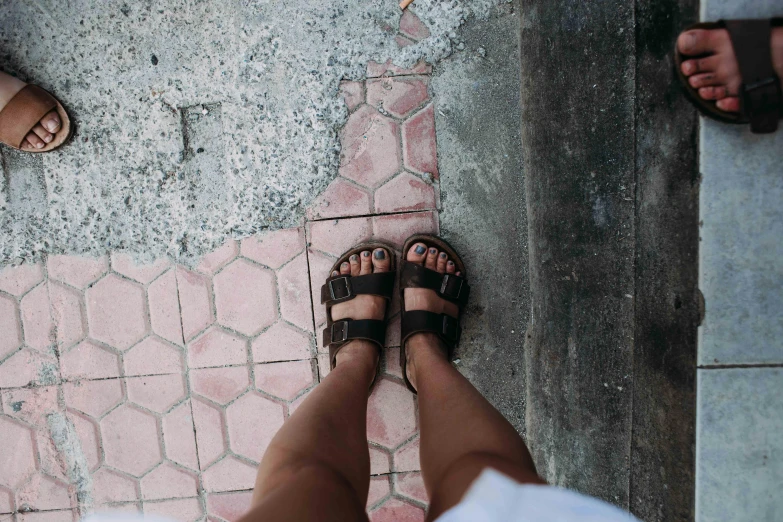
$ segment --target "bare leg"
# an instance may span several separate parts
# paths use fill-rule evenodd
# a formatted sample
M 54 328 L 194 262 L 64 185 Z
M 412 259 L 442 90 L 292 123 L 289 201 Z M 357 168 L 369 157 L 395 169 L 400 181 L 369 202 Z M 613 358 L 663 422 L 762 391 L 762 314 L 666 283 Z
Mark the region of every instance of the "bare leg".
M 408 377 L 417 389 L 421 432 L 421 463 L 424 482 L 431 500 L 428 519 L 432 520 L 459 502 L 470 485 L 485 468 L 492 467 L 520 482 L 543 484 L 543 480 L 538 476 L 524 441 L 510 424 L 447 360 L 445 348 L 434 334 L 417 334 L 409 339 L 406 346 Z M 407 309 L 423 309 L 456 315 L 456 306 L 440 298 L 430 289 L 406 289 L 405 303 Z M 407 255 L 408 261 L 423 262 L 427 267 L 443 272 L 454 273 L 453 263 L 439 252 L 420 248 L 425 245 L 414 245 Z

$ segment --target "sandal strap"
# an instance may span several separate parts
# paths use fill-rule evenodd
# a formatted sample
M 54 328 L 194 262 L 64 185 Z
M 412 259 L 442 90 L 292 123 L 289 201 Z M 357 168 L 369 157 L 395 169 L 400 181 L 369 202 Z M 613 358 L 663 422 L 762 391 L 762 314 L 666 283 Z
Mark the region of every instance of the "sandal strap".
M 440 314 L 423 310 L 412 310 L 403 313 L 401 321 L 401 346 L 405 347 L 405 342 L 411 335 L 422 332 L 427 332 L 436 334 L 446 345 L 449 349 L 450 353 L 458 343 L 461 336 L 461 327 L 459 319 L 446 314 Z
M 336 354 L 346 343 L 352 340 L 359 339 L 367 340 L 372 342 L 383 348 L 386 336 L 386 320 L 365 319 L 359 320 L 345 319 L 334 322 L 323 330 L 323 345 L 329 347 L 330 359 L 331 368 L 334 368 Z
M 26 136 L 40 120 L 46 114 L 57 107 L 57 101 L 45 90 L 35 85 L 29 84 L 24 87 L 5 105 L 0 113 L 0 141 L 16 148 L 20 148 Z
M 750 121 L 751 131 L 755 133 L 771 133 L 777 129 L 779 120 L 783 114 L 783 99 L 780 82 L 772 65 L 771 44 L 772 19 L 746 19 L 744 20 L 726 20 L 722 22 L 729 33 L 742 79 L 740 91 L 741 112 L 747 116 Z
M 328 307 L 338 303 L 353 299 L 357 295 L 376 295 L 391 301 L 394 286 L 395 272 L 389 271 L 357 276 L 342 276 L 330 277 L 321 288 L 321 304 L 326 304 Z
M 442 298 L 455 303 L 458 303 L 461 307 L 465 305 L 469 297 L 470 289 L 466 279 L 463 277 L 452 274 L 443 274 L 427 268 L 422 265 L 403 261 L 400 277 L 400 288 L 425 288 L 433 290 Z

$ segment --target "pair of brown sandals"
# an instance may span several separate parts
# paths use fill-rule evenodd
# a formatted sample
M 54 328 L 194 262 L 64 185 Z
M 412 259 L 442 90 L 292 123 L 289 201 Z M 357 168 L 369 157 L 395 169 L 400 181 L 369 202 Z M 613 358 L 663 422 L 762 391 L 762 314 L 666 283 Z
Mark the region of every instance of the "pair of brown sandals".
M 413 393 L 417 393 L 407 377 L 405 347 L 407 339 L 416 333 L 427 332 L 435 334 L 447 348 L 449 361 L 461 336 L 460 318 L 469 297 L 470 288 L 467 282 L 465 265 L 455 250 L 444 240 L 433 235 L 415 234 L 405 241 L 400 269 L 396 270 L 393 246 L 380 242 L 369 242 L 360 244 L 346 252 L 334 263 L 329 273 L 339 270 L 341 264 L 348 261 L 350 257 L 363 251 L 385 249 L 390 255 L 390 271 L 357 276 L 341 275 L 328 277 L 321 289 L 321 303 L 326 306 L 327 325 L 323 333 L 323 345 L 329 347 L 330 368 L 335 369 L 337 352 L 349 342 L 356 339 L 362 339 L 375 344 L 380 355 L 385 345 L 389 309 L 395 285 L 395 279 L 399 279 L 398 290 L 402 305 L 400 364 L 406 385 Z M 387 302 L 385 319 L 352 319 L 332 320 L 331 306 L 354 299 L 358 295 L 371 295 L 383 297 Z M 422 310 L 406 310 L 404 288 L 425 288 L 433 290 L 439 297 L 457 304 L 459 308 L 459 317 Z M 416 242 L 448 254 L 460 275 L 441 273 L 406 260 L 407 253 Z

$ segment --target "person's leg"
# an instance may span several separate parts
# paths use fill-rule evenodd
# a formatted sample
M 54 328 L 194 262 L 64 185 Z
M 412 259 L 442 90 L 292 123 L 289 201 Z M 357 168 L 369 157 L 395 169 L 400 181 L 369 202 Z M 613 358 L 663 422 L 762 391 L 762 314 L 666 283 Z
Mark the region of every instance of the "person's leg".
M 365 506 L 369 487 L 370 464 L 366 433 L 366 415 L 369 386 L 375 375 L 378 359 L 378 347 L 366 341 L 356 340 L 345 345 L 337 354 L 337 365 L 321 383 L 316 387 L 277 433 L 267 449 L 260 465 L 253 497 L 253 506 L 242 520 L 246 522 L 272 520 L 313 521 L 336 520 L 343 521 L 366 520 Z M 385 311 L 385 300 L 379 297 L 362 295 L 332 308 L 332 319 L 383 319 Z M 339 268 L 344 275 L 359 275 L 388 270 L 389 258 L 385 251 L 379 250 L 373 255 L 363 252 Z
M 546 483 L 538 476 L 524 441 L 509 422 L 455 369 L 447 358 L 446 349 L 435 335 L 424 333 L 412 336 L 406 344 L 408 377 L 418 392 L 421 439 L 420 455 L 423 479 L 430 498 L 428 519 L 432 520 L 460 501 L 469 486 L 485 468 L 492 467 L 520 482 L 541 484 Z M 405 289 L 405 310 L 423 309 L 457 316 L 457 306 L 442 299 L 431 289 Z M 406 254 L 408 261 L 424 263 L 427 267 L 440 272 L 454 273 L 454 265 L 447 256 L 433 249 L 427 251 L 423 244 L 417 244 Z

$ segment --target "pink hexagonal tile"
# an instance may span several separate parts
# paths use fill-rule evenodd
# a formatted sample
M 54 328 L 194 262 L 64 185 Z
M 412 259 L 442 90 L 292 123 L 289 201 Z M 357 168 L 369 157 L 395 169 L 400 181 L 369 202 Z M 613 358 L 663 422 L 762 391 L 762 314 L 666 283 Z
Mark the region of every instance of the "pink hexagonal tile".
M 434 105 L 430 104 L 403 124 L 402 129 L 403 155 L 406 168 L 419 173 L 429 173 L 438 178 L 437 152 L 435 126 Z
M 364 83 L 355 81 L 341 81 L 339 88 L 339 93 L 345 102 L 349 111 L 351 111 L 364 102 Z
M 312 362 L 308 360 L 263 364 L 255 366 L 255 383 L 256 387 L 272 395 L 288 401 L 295 399 L 300 393 L 314 384 L 314 379 Z
M 178 467 L 168 462 L 163 462 L 162 464 L 146 475 L 140 480 L 140 485 L 142 497 L 146 500 L 154 500 L 174 498 L 195 497 L 198 493 L 198 480 L 196 475 Z
M 27 263 L 16 266 L 7 266 L 0 269 L 0 290 L 18 297 L 22 295 L 42 281 L 44 277 L 42 265 L 40 263 L 32 264 Z
M 0 329 L 3 333 L 0 337 L 0 360 L 10 353 L 18 348 L 22 343 L 22 338 L 21 323 L 16 303 L 12 300 L 4 296 L 0 295 Z
M 399 359 L 399 355 L 400 347 L 387 347 L 385 351 L 385 366 L 384 370 L 386 374 L 402 379 L 402 374 Z M 399 328 L 399 322 L 396 327 Z M 388 335 L 388 329 L 387 331 L 387 337 Z
M 120 365 L 118 356 L 108 350 L 89 341 L 84 341 L 61 356 L 61 373 L 63 378 L 68 380 L 91 379 L 100 379 L 120 376 Z
M 370 478 L 370 483 L 368 497 L 366 505 L 369 510 L 390 494 L 391 490 L 390 484 L 388 476 L 378 476 Z
M 203 330 L 214 321 L 214 314 L 212 302 L 212 286 L 209 278 L 177 266 L 176 274 L 183 335 L 186 342 L 190 341 L 194 336 Z
M 237 367 L 193 369 L 190 373 L 190 377 L 191 387 L 194 392 L 221 404 L 226 404 L 243 393 L 248 387 L 250 383 L 250 379 L 248 368 L 244 366 Z
M 31 512 L 21 513 L 17 514 L 16 522 L 75 522 L 77 518 L 76 510 L 55 510 L 53 511 Z
M 47 265 L 48 278 L 64 282 L 79 289 L 83 289 L 93 282 L 97 280 L 108 271 L 108 259 L 104 257 L 96 258 L 83 257 L 63 255 L 57 255 L 48 257 Z
M 89 469 L 93 470 L 100 464 L 101 453 L 99 439 L 99 430 L 97 424 L 81 414 L 74 411 L 69 411 L 67 417 L 73 425 L 80 442 L 82 451 L 86 460 Z
M 398 139 L 398 126 L 396 122 L 382 115 L 375 108 L 365 105 L 352 114 L 341 133 L 342 152 L 339 174 L 366 187 L 374 187 L 379 185 L 399 170 L 400 164 L 400 153 Z
M 425 511 L 420 507 L 411 504 L 396 498 L 392 497 L 369 514 L 371 522 L 423 522 L 425 519 Z
M 386 474 L 390 472 L 390 458 L 389 454 L 386 450 L 370 445 L 369 450 L 371 469 L 371 475 Z
M 185 401 L 163 417 L 162 425 L 166 456 L 172 461 L 195 470 L 198 469 L 198 465 L 194 423 L 190 401 Z
M 424 78 L 407 78 L 389 78 L 371 79 L 367 81 L 367 103 L 372 106 L 381 109 L 398 118 L 405 118 L 415 109 L 419 107 L 429 99 L 428 85 Z
M 347 219 L 320 221 L 307 224 L 311 247 L 336 257 L 361 242 L 369 240 L 372 234 L 371 218 L 352 218 Z M 320 287 L 323 281 L 318 284 L 319 298 L 315 303 L 320 303 Z M 328 276 L 328 266 L 324 277 Z
M 420 464 L 420 439 L 418 436 L 395 452 L 393 456 L 393 470 L 396 472 L 402 472 L 417 471 L 421 469 Z
M 247 463 L 233 456 L 229 455 L 212 466 L 202 474 L 203 486 L 207 492 L 219 492 L 243 490 L 248 490 L 253 488 L 257 472 L 256 466 Z
M 118 379 L 109 379 L 107 380 L 68 382 L 63 384 L 63 388 L 66 405 L 93 417 L 98 418 L 122 400 L 123 396 L 122 382 Z
M 384 76 L 414 75 L 421 74 L 430 74 L 432 71 L 432 67 L 428 64 L 422 61 L 417 63 L 412 69 L 406 69 L 392 64 L 390 59 L 382 64 L 372 61 L 368 61 L 367 72 L 367 78 L 374 78 Z
M 239 244 L 236 240 L 228 239 L 219 248 L 204 256 L 196 268 L 196 270 L 212 275 L 235 258 L 239 252 Z
M 223 431 L 223 420 L 220 412 L 218 409 L 202 400 L 194 397 L 191 401 L 193 416 L 193 420 L 196 432 L 197 449 L 200 468 L 203 470 L 218 458 L 225 451 L 226 447 Z
M 319 382 L 324 380 L 323 379 L 327 376 L 331 370 L 329 357 L 328 353 L 319 353 L 317 356 L 317 361 L 319 373 Z
M 206 504 L 209 515 L 217 517 L 227 522 L 236 522 L 251 508 L 252 492 L 231 492 L 233 493 L 213 494 L 208 494 Z
M 114 271 L 127 277 L 143 284 L 148 284 L 165 271 L 171 264 L 168 260 L 164 258 L 158 259 L 152 263 L 141 264 L 137 264 L 131 255 L 120 253 L 114 253 L 111 257 L 111 266 Z
M 403 172 L 375 191 L 375 210 L 379 213 L 387 213 L 431 209 L 436 209 L 436 198 L 435 187 L 416 176 Z
M 415 233 L 427 233 L 438 234 L 439 227 L 436 213 L 432 212 L 415 212 L 417 213 L 400 214 L 396 214 L 381 216 L 375 216 L 373 219 L 374 237 L 389 242 L 397 248 L 401 249 L 406 239 Z
M 37 473 L 31 477 L 31 479 L 17 490 L 16 495 L 16 501 L 18 506 L 24 511 L 33 510 L 51 510 L 69 508 L 75 507 L 75 503 L 69 492 L 67 484 L 47 476 Z
M 145 309 L 145 301 L 144 290 L 139 286 L 110 273 L 86 291 L 86 301 L 88 322 L 90 335 L 97 340 L 123 350 L 128 348 L 143 338 L 148 331 Z
M 212 327 L 201 336 L 189 343 L 187 349 L 189 365 L 194 368 L 200 368 L 214 366 L 221 366 L 233 364 L 242 364 L 247 362 L 247 349 L 245 340 L 216 327 Z
M 376 383 L 369 400 L 368 409 L 368 440 L 388 448 L 394 448 L 416 432 L 416 416 L 413 395 L 401 384 L 386 379 L 382 379 Z
M 154 336 L 150 336 L 134 346 L 123 357 L 126 375 L 131 376 L 179 373 L 184 370 L 183 352 L 173 346 L 162 341 Z
M 217 321 L 221 324 L 246 335 L 254 335 L 275 322 L 277 318 L 277 296 L 275 279 L 272 272 L 242 258 L 231 263 L 215 276 L 214 285 Z
M 30 291 L 23 297 L 20 304 L 20 308 L 23 327 L 25 344 L 35 349 L 43 351 L 51 347 L 54 343 L 54 329 L 50 309 L 47 285 L 41 284 Z
M 152 331 L 162 338 L 179 345 L 183 344 L 182 320 L 180 313 L 180 306 L 176 273 L 174 270 L 170 270 L 153 282 L 148 289 L 149 308 Z
M 406 497 L 425 504 L 429 502 L 429 498 L 420 472 L 411 472 L 409 473 L 395 474 L 394 481 L 394 488 L 396 493 Z
M 51 384 L 58 376 L 58 370 L 56 360 L 51 356 L 44 355 L 28 348 L 23 348 L 6 359 L 0 366 L 0 388 L 19 387 L 26 386 L 30 384 Z
M 304 249 L 304 228 L 290 228 L 266 232 L 243 239 L 241 243 L 241 255 L 274 269 L 278 268 Z
M 341 177 L 337 177 L 327 188 L 311 205 L 308 209 L 308 218 L 315 219 L 333 218 L 371 214 L 371 196 L 365 189 Z
M 3 409 L 7 415 L 16 418 L 34 426 L 45 426 L 47 421 L 46 416 L 59 410 L 56 386 L 44 386 L 42 387 L 22 388 L 3 390 L 1 394 Z
M 20 423 L 7 417 L 0 416 L 0 438 L 3 442 L 0 446 L 0 485 L 8 488 L 14 489 L 23 483 L 35 471 L 36 465 L 33 437 L 31 430 Z
M 312 312 L 310 300 L 311 296 L 308 266 L 306 254 L 302 253 L 289 263 L 278 271 L 277 278 L 279 290 L 280 308 L 282 318 L 306 331 L 313 331 Z
M 38 453 L 39 469 L 46 475 L 60 480 L 66 483 L 70 482 L 66 475 L 67 469 L 64 461 L 60 453 L 54 443 L 47 428 L 39 427 L 35 433 Z
M 257 337 L 251 345 L 254 362 L 263 362 L 286 361 L 304 359 L 310 359 L 312 351 L 312 336 L 301 331 L 283 322 L 279 321 Z
M 156 419 L 149 414 L 129 405 L 123 405 L 114 410 L 101 420 L 100 425 L 107 464 L 134 476 L 141 476 L 159 462 L 162 458 L 161 445 L 158 436 L 158 428 Z
M 226 408 L 226 416 L 228 424 L 228 433 L 231 447 L 236 453 L 255 461 L 259 462 L 272 438 L 282 425 L 285 417 L 283 406 L 268 399 L 256 393 L 248 393 Z
M 93 497 L 93 501 L 98 505 L 114 502 L 134 501 L 138 499 L 138 495 L 136 489 L 136 481 L 122 475 L 112 470 L 106 468 L 102 468 L 92 473 Z
M 50 281 L 48 285 L 52 316 L 55 328 L 55 335 L 58 346 L 62 350 L 83 339 L 86 334 L 86 319 L 83 309 L 81 297 L 78 292 L 64 285 Z
M 126 379 L 126 385 L 129 401 L 159 413 L 165 413 L 186 396 L 186 388 L 183 375 L 154 375 L 142 377 L 131 377 Z
M 308 250 L 308 257 L 310 270 L 313 310 L 313 313 L 316 326 L 316 341 L 320 351 L 322 340 L 321 333 L 322 327 L 326 321 L 325 307 L 320 304 L 320 289 L 329 275 L 329 270 L 336 260 L 314 251 Z
M 410 9 L 406 9 L 403 13 L 400 20 L 399 25 L 400 32 L 414 40 L 420 40 L 426 38 L 431 34 L 427 27 Z
M 0 487 L 0 522 L 8 521 L 12 521 L 13 515 L 8 515 L 12 518 L 3 518 L 5 514 L 9 514 L 15 510 L 13 499 L 13 492 L 8 489 Z
M 144 513 L 148 515 L 152 515 L 185 522 L 195 522 L 203 519 L 203 510 L 200 502 L 198 498 L 187 498 L 183 499 L 167 500 L 149 502 L 145 500 L 144 505 Z
M 311 388 L 288 405 L 288 411 L 287 418 L 291 416 L 301 405 L 315 388 L 315 387 Z

